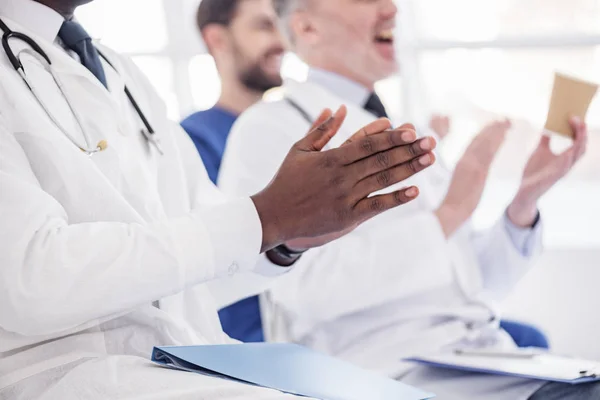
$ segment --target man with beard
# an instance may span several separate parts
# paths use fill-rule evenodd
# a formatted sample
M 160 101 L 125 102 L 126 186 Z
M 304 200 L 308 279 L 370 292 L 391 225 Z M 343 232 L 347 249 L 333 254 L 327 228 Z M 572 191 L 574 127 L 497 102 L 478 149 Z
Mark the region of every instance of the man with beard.
M 259 101 L 266 91 L 282 84 L 280 72 L 281 60 L 284 50 L 284 42 L 277 25 L 278 18 L 275 12 L 272 0 L 202 0 L 197 15 L 197 24 L 208 51 L 214 58 L 221 80 L 221 95 L 216 105 L 211 109 L 195 113 L 184 120 L 182 125 L 194 142 L 200 154 L 211 180 L 216 184 L 223 154 L 230 130 L 239 115 L 252 105 Z M 264 342 L 258 297 L 249 297 L 219 311 L 219 316 L 225 332 L 233 338 L 246 342 Z
M 200 154 L 212 181 L 216 183 L 223 153 L 229 132 L 237 117 L 249 107 L 259 101 L 267 90 L 282 85 L 280 70 L 282 56 L 284 52 L 284 43 L 277 26 L 277 17 L 271 0 L 202 0 L 197 15 L 197 24 L 208 51 L 214 58 L 221 80 L 222 88 L 221 95 L 216 105 L 211 109 L 195 113 L 184 120 L 182 126 L 193 140 Z

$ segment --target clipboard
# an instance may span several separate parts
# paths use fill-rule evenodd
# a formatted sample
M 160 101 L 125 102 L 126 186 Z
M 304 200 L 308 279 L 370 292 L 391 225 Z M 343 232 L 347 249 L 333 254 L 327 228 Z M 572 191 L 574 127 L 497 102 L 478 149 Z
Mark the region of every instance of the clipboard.
M 217 345 L 178 347 L 155 347 L 152 354 L 152 361 L 165 367 L 227 379 L 281 391 L 285 393 L 325 400 L 421 400 L 432 399 L 434 395 L 387 378 L 374 372 L 367 371 L 342 361 L 293 344 L 254 343 L 252 344 Z
M 517 377 L 529 379 L 571 384 L 579 384 L 600 381 L 600 362 L 598 362 L 570 357 L 555 355 L 549 352 L 530 349 L 519 349 L 508 351 L 501 351 L 469 349 L 456 349 L 451 351 L 416 357 L 406 358 L 405 361 L 412 362 L 431 367 L 457 370 L 476 373 Z

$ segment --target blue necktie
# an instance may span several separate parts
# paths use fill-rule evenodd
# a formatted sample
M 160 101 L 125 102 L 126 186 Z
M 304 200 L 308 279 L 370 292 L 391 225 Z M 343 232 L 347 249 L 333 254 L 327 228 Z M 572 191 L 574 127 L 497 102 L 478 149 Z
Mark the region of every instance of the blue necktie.
M 378 95 L 374 93 L 372 93 L 364 106 L 364 109 L 379 118 L 388 117 L 388 115 L 384 105 Z
M 79 56 L 82 65 L 83 65 L 107 88 L 107 83 L 105 73 L 97 49 L 95 48 L 89 35 L 78 22 L 71 21 L 64 21 L 58 34 L 58 35 L 65 45 L 68 48 L 73 51 Z

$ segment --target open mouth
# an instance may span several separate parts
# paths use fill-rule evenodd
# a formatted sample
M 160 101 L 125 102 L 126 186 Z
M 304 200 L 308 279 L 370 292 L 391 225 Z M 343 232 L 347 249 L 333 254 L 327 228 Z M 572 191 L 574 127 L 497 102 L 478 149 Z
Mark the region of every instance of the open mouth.
M 387 44 L 393 44 L 394 42 L 394 33 L 393 29 L 389 29 L 387 30 L 383 30 L 379 32 L 375 35 L 375 41 L 376 43 Z

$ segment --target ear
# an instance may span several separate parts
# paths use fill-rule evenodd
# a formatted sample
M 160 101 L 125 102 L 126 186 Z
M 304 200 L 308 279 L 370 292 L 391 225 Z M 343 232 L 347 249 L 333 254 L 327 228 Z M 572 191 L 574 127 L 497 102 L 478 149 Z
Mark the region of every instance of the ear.
M 214 56 L 219 53 L 226 49 L 229 44 L 226 32 L 226 28 L 224 26 L 217 24 L 209 24 L 203 29 L 202 33 L 202 37 L 206 45 L 207 49 L 210 54 Z
M 290 29 L 293 34 L 294 38 L 301 38 L 305 42 L 312 43 L 316 40 L 317 36 L 317 30 L 314 24 L 309 15 L 306 11 L 301 10 L 294 13 L 290 17 Z

